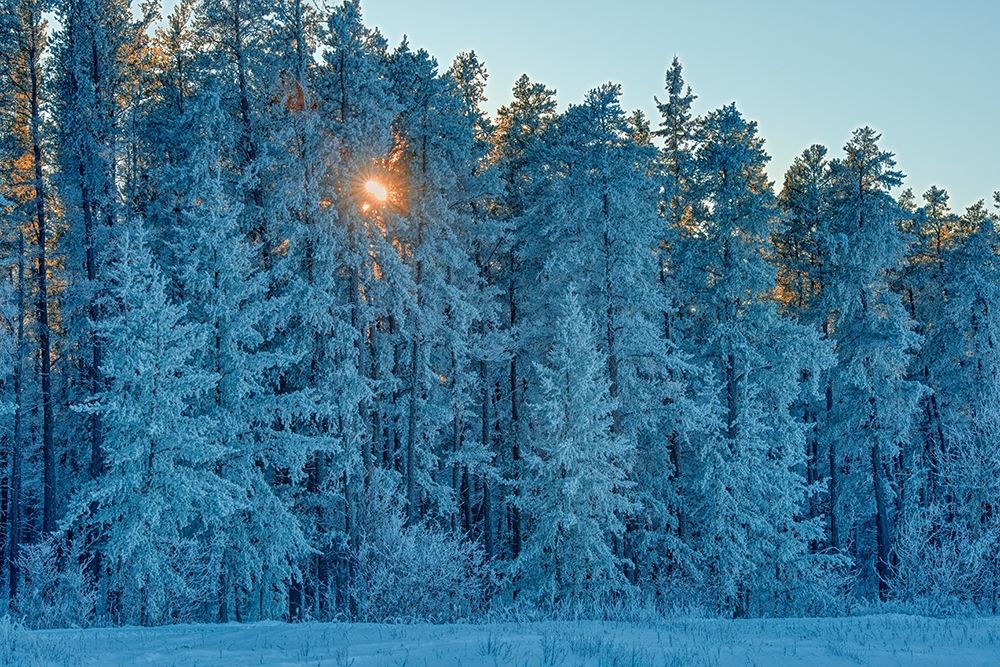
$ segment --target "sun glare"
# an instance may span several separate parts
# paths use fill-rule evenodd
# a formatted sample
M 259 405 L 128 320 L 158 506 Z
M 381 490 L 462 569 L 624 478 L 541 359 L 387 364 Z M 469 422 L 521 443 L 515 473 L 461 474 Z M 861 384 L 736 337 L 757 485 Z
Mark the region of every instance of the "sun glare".
M 378 181 L 373 179 L 369 179 L 364 184 L 364 189 L 369 196 L 376 201 L 381 202 L 385 202 L 388 198 L 388 191 L 385 185 Z

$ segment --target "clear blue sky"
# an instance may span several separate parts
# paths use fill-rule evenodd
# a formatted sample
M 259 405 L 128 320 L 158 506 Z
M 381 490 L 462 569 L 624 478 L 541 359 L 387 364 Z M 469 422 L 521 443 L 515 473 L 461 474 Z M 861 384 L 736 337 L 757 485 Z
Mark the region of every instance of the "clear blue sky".
M 854 127 L 869 124 L 883 133 L 883 146 L 893 151 L 918 197 L 933 183 L 949 189 L 953 207 L 960 209 L 1000 187 L 1000 2 L 989 0 L 928 1 L 924 0 L 619 0 L 615 2 L 592 0 L 362 0 L 367 24 L 379 27 L 394 45 L 406 33 L 414 46 L 427 48 L 445 68 L 457 52 L 473 49 L 485 60 L 491 74 L 488 89 L 491 109 L 507 101 L 513 81 L 523 72 L 557 90 L 561 104 L 579 101 L 589 88 L 609 80 L 623 84 L 625 105 L 655 113 L 652 95 L 662 95 L 663 75 L 674 53 L 682 59 L 687 79 L 699 97 L 696 108 L 699 113 L 735 100 L 745 115 L 758 121 L 772 158 L 771 177 L 779 180 L 791 160 L 811 143 L 823 143 L 837 155 Z

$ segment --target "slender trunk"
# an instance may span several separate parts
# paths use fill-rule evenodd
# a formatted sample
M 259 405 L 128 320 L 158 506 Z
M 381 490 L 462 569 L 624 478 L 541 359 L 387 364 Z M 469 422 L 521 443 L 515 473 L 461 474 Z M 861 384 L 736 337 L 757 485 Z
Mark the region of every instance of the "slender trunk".
M 737 411 L 737 384 L 735 366 L 735 358 L 732 352 L 726 355 L 726 403 L 727 437 L 731 447 L 736 447 L 737 431 L 737 422 L 738 418 Z
M 829 511 L 830 546 L 834 549 L 841 549 L 838 513 L 839 509 L 839 479 L 837 441 L 837 437 L 828 437 Z M 825 391 L 825 425 L 828 430 L 833 423 L 834 389 L 831 378 L 827 384 Z M 829 340 L 831 324 L 828 317 L 823 326 L 824 338 Z
M 424 306 L 423 284 L 423 263 L 419 256 L 422 251 L 424 220 L 424 215 L 422 211 L 418 214 L 417 225 L 417 236 L 413 250 L 416 260 L 415 265 L 414 286 L 416 294 L 416 303 L 413 320 L 410 367 L 411 377 L 408 411 L 408 424 L 406 450 L 406 477 L 407 523 L 412 525 L 417 520 L 416 473 L 416 434 L 418 415 L 417 407 L 423 390 L 423 371 L 421 367 L 422 351 L 422 334 L 421 330 L 422 310 Z M 428 164 L 427 130 L 425 126 L 421 144 L 420 155 L 421 191 L 426 195 Z M 428 110 L 426 102 L 424 108 L 424 119 L 425 125 Z
M 419 340 L 419 332 L 415 332 L 411 345 L 410 365 L 411 379 L 410 394 L 408 403 L 407 424 L 406 459 L 406 483 L 407 523 L 411 525 L 416 522 L 417 517 L 416 476 L 416 440 L 417 418 L 417 405 L 420 389 L 418 376 L 420 372 L 418 368 L 421 352 Z M 418 263 L 418 288 L 420 271 Z
M 622 424 L 622 413 L 618 401 L 619 390 L 618 373 L 619 358 L 615 337 L 614 288 L 614 281 L 612 273 L 612 254 L 613 250 L 610 234 L 607 228 L 610 209 L 609 196 L 605 193 L 602 200 L 603 213 L 605 220 L 605 230 L 603 234 L 604 256 L 604 288 L 606 303 L 606 314 L 605 327 L 608 361 L 608 368 L 610 384 L 609 393 L 615 404 L 612 416 L 612 434 L 621 434 Z
M 488 477 L 485 473 L 483 479 L 483 498 L 482 505 L 484 540 L 484 546 L 487 558 L 492 558 L 494 551 L 494 525 L 491 491 Z M 480 360 L 480 377 L 482 398 L 481 415 L 481 436 L 482 446 L 488 451 L 492 451 L 490 433 L 490 402 L 487 366 L 485 360 Z
M 256 168 L 258 150 L 253 129 L 246 57 L 246 16 L 243 10 L 242 0 L 236 0 L 233 12 L 233 56 L 236 66 L 243 153 L 244 160 L 243 169 L 250 171 Z M 259 175 L 255 175 L 249 194 L 253 205 L 251 237 L 253 241 L 260 243 L 262 265 L 266 271 L 271 267 L 271 249 L 267 243 L 268 235 L 266 218 L 263 214 L 263 193 Z
M 11 461 L 9 505 L 8 554 L 9 593 L 11 608 L 16 602 L 20 575 L 18 561 L 23 528 L 23 510 L 21 501 L 22 489 L 22 450 L 24 422 L 23 417 L 23 363 L 25 344 L 24 318 L 25 310 L 25 294 L 24 239 L 23 232 L 18 231 L 17 325 L 13 373 L 14 415 L 13 433 L 11 435 Z
M 520 416 L 518 392 L 518 352 L 516 344 L 511 353 L 509 372 L 510 420 L 511 460 L 511 472 L 514 500 L 510 508 L 511 534 L 511 552 L 514 559 L 519 556 L 521 547 L 522 523 L 519 501 L 521 492 L 520 471 L 521 460 L 520 443 Z M 512 252 L 509 269 L 508 303 L 510 330 L 514 331 L 517 325 L 518 317 L 516 298 L 516 262 Z
M 888 519 L 888 509 L 883 477 L 883 469 L 879 444 L 876 441 L 871 450 L 871 457 L 872 475 L 876 508 L 876 573 L 878 580 L 879 597 L 883 601 L 887 599 L 888 591 L 890 560 L 890 541 Z
M 49 533 L 55 530 L 55 460 L 53 438 L 53 404 L 51 392 L 51 351 L 48 302 L 47 225 L 46 193 L 43 169 L 43 157 L 41 132 L 39 51 L 40 47 L 40 16 L 32 16 L 29 37 L 28 62 L 30 85 L 30 126 L 34 173 L 36 236 L 36 275 L 37 283 L 36 308 L 40 369 L 40 386 L 42 409 L 43 491 L 43 532 Z

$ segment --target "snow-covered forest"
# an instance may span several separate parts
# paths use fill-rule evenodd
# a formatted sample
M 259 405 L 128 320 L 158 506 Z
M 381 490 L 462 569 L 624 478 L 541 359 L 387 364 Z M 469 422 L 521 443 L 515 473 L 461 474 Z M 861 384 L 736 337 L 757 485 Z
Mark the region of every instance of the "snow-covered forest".
M 520 618 L 621 617 L 633 609 L 736 617 L 838 614 L 882 602 L 904 609 L 995 613 L 1000 597 L 1000 301 L 998 195 L 957 212 L 943 189 L 912 193 L 875 129 L 859 128 L 844 147 L 809 146 L 776 184 L 767 179 L 768 153 L 756 125 L 731 104 L 699 116 L 679 59 L 667 67 L 654 118 L 622 108 L 620 86 L 606 83 L 572 103 L 524 75 L 497 113 L 485 112 L 486 65 L 471 51 L 443 64 L 410 43 L 391 44 L 362 18 L 358 0 L 320 11 L 308 0 L 181 0 L 168 16 L 123 0 L 0 0 L 0 609 L 39 627 L 275 620 L 473 620 L 507 612 Z

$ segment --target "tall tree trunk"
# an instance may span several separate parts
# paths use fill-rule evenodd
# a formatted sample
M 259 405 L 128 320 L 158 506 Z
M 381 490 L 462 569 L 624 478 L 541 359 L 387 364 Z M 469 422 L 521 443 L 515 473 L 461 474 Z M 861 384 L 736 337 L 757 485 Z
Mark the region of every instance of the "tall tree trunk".
M 30 95 L 30 132 L 34 172 L 36 234 L 36 277 L 37 281 L 36 308 L 40 370 L 40 386 L 42 409 L 43 491 L 43 532 L 48 533 L 55 531 L 55 459 L 53 437 L 53 404 L 51 388 L 51 345 L 50 341 L 47 248 L 48 241 L 47 224 L 46 190 L 43 169 L 43 155 L 41 129 L 40 94 L 41 16 L 31 13 L 29 27 L 27 60 L 29 71 Z
M 24 333 L 25 295 L 24 238 L 23 231 L 18 230 L 17 325 L 13 374 L 14 412 L 13 432 L 11 436 L 11 464 L 8 506 L 9 520 L 7 549 L 8 553 L 9 597 L 12 608 L 16 602 L 20 577 L 19 566 L 20 546 L 23 533 L 22 478 L 22 446 L 24 441 L 23 398 L 23 362 L 26 342 Z
M 516 343 L 511 352 L 509 368 L 510 430 L 508 435 L 511 443 L 511 472 L 514 500 L 510 507 L 511 535 L 511 554 L 515 560 L 520 554 L 522 539 L 522 521 L 519 503 L 521 492 L 521 462 L 520 439 L 521 431 L 520 416 L 518 362 L 518 351 Z M 518 314 L 516 298 L 516 270 L 517 266 L 513 252 L 510 257 L 508 295 L 508 306 L 510 330 L 514 332 L 518 323 Z
M 890 572 L 890 541 L 888 517 L 888 507 L 884 484 L 880 447 L 879 443 L 876 441 L 871 450 L 871 459 L 873 486 L 876 509 L 876 573 L 878 580 L 878 590 L 880 599 L 884 601 L 888 596 L 888 588 Z
M 416 446 L 417 406 L 420 390 L 419 371 L 418 366 L 421 352 L 419 340 L 419 332 L 415 330 L 411 344 L 410 367 L 411 376 L 410 393 L 408 404 L 407 421 L 406 462 L 405 466 L 406 498 L 407 509 L 406 516 L 408 525 L 415 523 L 417 519 L 416 468 Z M 418 263 L 418 289 L 420 272 Z
M 480 360 L 481 402 L 481 436 L 482 446 L 488 451 L 492 451 L 490 420 L 490 394 L 486 360 Z M 482 505 L 484 545 L 487 558 L 492 558 L 494 553 L 494 524 L 492 500 L 488 473 L 483 474 L 483 496 Z
M 838 514 L 839 508 L 839 455 L 837 449 L 837 438 L 828 436 L 828 468 L 829 482 L 828 486 L 829 500 L 829 518 L 830 546 L 834 549 L 839 550 L 841 546 L 840 533 L 840 526 Z M 827 430 L 831 429 L 834 401 L 834 390 L 832 378 L 827 383 L 824 394 L 825 400 L 825 417 L 824 424 Z M 828 315 L 823 324 L 824 339 L 830 340 L 831 323 Z

